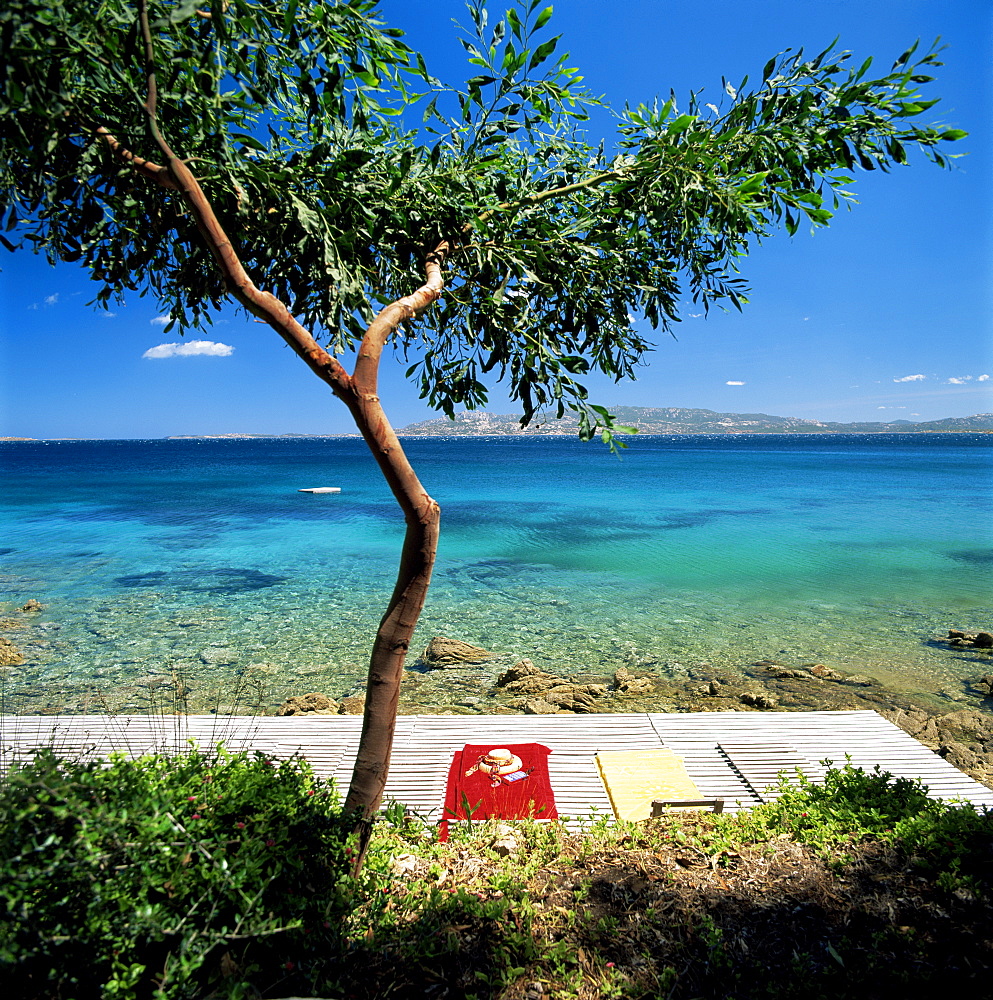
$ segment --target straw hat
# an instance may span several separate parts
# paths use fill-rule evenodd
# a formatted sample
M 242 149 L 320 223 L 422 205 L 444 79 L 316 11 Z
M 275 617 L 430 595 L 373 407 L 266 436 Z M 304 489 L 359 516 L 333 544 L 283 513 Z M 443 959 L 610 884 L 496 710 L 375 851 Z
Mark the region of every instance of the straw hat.
M 504 775 L 521 769 L 522 763 L 520 758 L 504 748 L 495 748 L 484 756 L 481 762 L 481 768 L 492 774 Z

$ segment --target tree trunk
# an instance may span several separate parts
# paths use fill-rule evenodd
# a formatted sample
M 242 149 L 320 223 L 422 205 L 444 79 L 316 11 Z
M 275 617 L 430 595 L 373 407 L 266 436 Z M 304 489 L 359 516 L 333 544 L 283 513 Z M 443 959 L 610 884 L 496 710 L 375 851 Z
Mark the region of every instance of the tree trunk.
M 384 308 L 368 329 L 362 343 L 351 382 L 353 395 L 344 399 L 405 516 L 406 529 L 396 584 L 376 635 L 371 654 L 362 732 L 355 767 L 344 807 L 357 813 L 361 840 L 356 867 L 360 866 L 368 840 L 369 822 L 381 803 L 390 761 L 404 661 L 426 597 L 437 552 L 440 518 L 440 506 L 425 492 L 381 406 L 377 389 L 381 351 L 399 324 L 438 299 L 442 289 L 441 266 L 449 245 L 441 244 L 426 259 L 427 281 L 417 292 Z

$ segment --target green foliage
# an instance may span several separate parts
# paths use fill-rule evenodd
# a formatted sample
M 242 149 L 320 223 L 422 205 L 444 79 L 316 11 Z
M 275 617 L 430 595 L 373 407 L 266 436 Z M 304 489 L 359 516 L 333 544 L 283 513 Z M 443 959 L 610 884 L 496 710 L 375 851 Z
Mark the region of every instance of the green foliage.
M 192 751 L 179 757 L 116 758 L 107 766 L 63 762 L 48 751 L 8 775 L 0 791 L 0 958 L 9 995 L 32 997 L 195 997 L 214 989 L 228 998 L 253 995 L 249 986 L 294 980 L 323 949 L 335 948 L 355 885 L 348 880 L 347 847 L 335 793 L 314 780 L 304 763 L 228 754 L 221 749 L 215 755 Z
M 577 411 L 584 439 L 613 424 L 610 413 L 588 403 L 583 376 L 598 371 L 618 380 L 633 377 L 651 343 L 632 326 L 632 315 L 671 331 L 686 293 L 705 306 L 748 301 L 738 264 L 754 242 L 778 228 L 828 224 L 855 172 L 903 164 L 915 146 L 943 166 L 941 146 L 965 133 L 916 123 L 937 102 L 920 96 L 937 53 L 908 50 L 882 76 L 870 77 L 871 59 L 850 69 L 849 54 L 831 49 L 809 60 L 801 51 L 770 60 L 757 87 L 723 85 L 723 107 L 690 99 L 625 108 L 616 140 L 592 144 L 578 129 L 595 100 L 549 30 L 552 8 L 523 0 L 493 23 L 482 0 L 469 3 L 471 23 L 461 39 L 473 74 L 458 87 L 444 83 L 376 17 L 373 0 L 177 3 L 160 0 L 9 0 L 0 16 L 0 224 L 7 247 L 32 246 L 55 259 L 79 261 L 98 282 L 97 301 L 104 304 L 129 291 L 155 295 L 181 332 L 208 323 L 228 292 L 181 196 L 139 173 L 109 146 L 104 128 L 134 155 L 163 164 L 161 136 L 193 169 L 249 274 L 337 352 L 352 348 L 377 309 L 420 286 L 425 256 L 445 243 L 447 288 L 442 302 L 396 333 L 398 349 L 416 357 L 408 370 L 432 405 L 449 414 L 486 403 L 488 378 L 504 378 L 527 423 L 540 411 Z M 142 12 L 147 13 L 150 45 L 142 44 Z
M 928 799 L 919 783 L 849 767 L 829 771 L 824 784 L 786 784 L 778 801 L 735 816 L 673 816 L 645 824 L 595 824 L 576 838 L 558 823 L 514 823 L 517 851 L 501 859 L 489 847 L 500 832 L 497 823 L 456 827 L 448 844 L 394 806 L 378 825 L 361 881 L 348 877 L 348 837 L 334 798 L 298 760 L 275 764 L 261 756 L 193 753 L 173 758 L 116 759 L 108 766 L 63 763 L 48 753 L 10 774 L 0 793 L 0 953 L 6 990 L 19 998 L 165 998 L 376 995 L 419 996 L 441 983 L 456 997 L 514 996 L 536 978 L 562 996 L 620 997 L 673 996 L 834 996 L 848 970 L 894 951 L 924 960 L 933 947 L 923 907 L 914 915 L 921 941 L 907 934 L 905 915 L 846 935 L 817 916 L 809 939 L 794 908 L 801 887 L 791 882 L 787 899 L 764 895 L 750 909 L 748 861 L 789 842 L 811 845 L 849 885 L 877 859 L 894 897 L 918 892 L 942 906 L 942 928 L 953 905 L 981 908 L 992 878 L 993 818 Z M 772 948 L 771 957 L 795 961 L 795 976 L 777 966 L 756 980 L 754 969 L 765 959 L 742 950 L 741 938 L 751 924 L 764 922 L 770 933 L 748 939 L 756 949 L 764 938 L 789 941 L 798 923 L 797 950 Z M 732 889 L 697 886 L 701 872 L 738 880 Z M 812 899 L 841 898 L 824 892 L 815 880 Z M 866 917 L 857 897 L 850 913 Z
M 968 803 L 950 804 L 928 797 L 927 787 L 918 780 L 897 778 L 877 767 L 871 772 L 847 764 L 841 768 L 828 768 L 823 784 L 816 784 L 800 774 L 779 784 L 780 796 L 774 801 L 744 814 L 718 822 L 704 838 L 710 850 L 720 852 L 744 836 L 761 839 L 785 833 L 798 842 L 812 845 L 829 854 L 871 838 L 899 848 L 917 869 L 941 878 L 948 888 L 966 884 L 977 890 L 993 876 L 993 815 L 978 812 Z M 837 863 L 844 864 L 844 852 Z

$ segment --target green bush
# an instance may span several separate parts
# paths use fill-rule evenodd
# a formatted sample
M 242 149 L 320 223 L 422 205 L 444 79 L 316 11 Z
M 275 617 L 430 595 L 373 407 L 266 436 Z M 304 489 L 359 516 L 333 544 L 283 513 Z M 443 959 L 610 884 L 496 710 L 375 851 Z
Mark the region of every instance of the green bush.
M 7 996 L 22 998 L 188 998 L 210 994 L 235 998 L 286 985 L 306 986 L 319 957 L 338 950 L 342 919 L 359 884 L 349 878 L 347 834 L 334 790 L 316 781 L 303 761 L 276 762 L 259 755 L 230 755 L 220 748 L 209 755 L 194 749 L 178 757 L 113 758 L 109 764 L 67 762 L 46 751 L 10 773 L 0 789 L 0 956 Z
M 938 878 L 947 889 L 967 888 L 982 895 L 987 892 L 993 872 L 993 813 L 977 811 L 970 803 L 951 803 L 929 798 L 927 787 L 920 780 L 896 777 L 876 766 L 871 772 L 848 764 L 840 768 L 829 768 L 822 784 L 816 784 L 801 775 L 780 784 L 780 798 L 733 819 L 727 829 L 734 829 L 758 840 L 786 832 L 795 841 L 829 851 L 872 838 L 893 845 L 917 868 Z

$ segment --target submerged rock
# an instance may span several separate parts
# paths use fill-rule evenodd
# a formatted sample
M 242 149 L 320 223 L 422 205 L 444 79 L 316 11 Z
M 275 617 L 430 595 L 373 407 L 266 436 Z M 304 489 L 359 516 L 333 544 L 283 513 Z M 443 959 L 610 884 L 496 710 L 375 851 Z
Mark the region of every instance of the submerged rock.
M 814 676 L 823 680 L 840 681 L 845 680 L 845 675 L 838 671 L 823 664 L 817 663 L 804 667 Z
M 741 703 L 763 710 L 775 709 L 778 705 L 778 701 L 776 697 L 770 694 L 764 693 L 757 693 L 745 692 L 740 697 Z
M 229 647 L 210 647 L 200 652 L 199 658 L 204 664 L 213 665 L 229 665 L 237 662 L 239 657 L 237 652 Z
M 776 665 L 770 665 L 765 668 L 773 677 L 780 679 L 794 679 L 808 681 L 815 679 L 815 675 L 808 670 L 789 668 Z
M 37 599 L 31 598 L 19 609 L 21 612 L 32 613 L 39 612 L 45 608 L 45 605 L 38 601 Z

